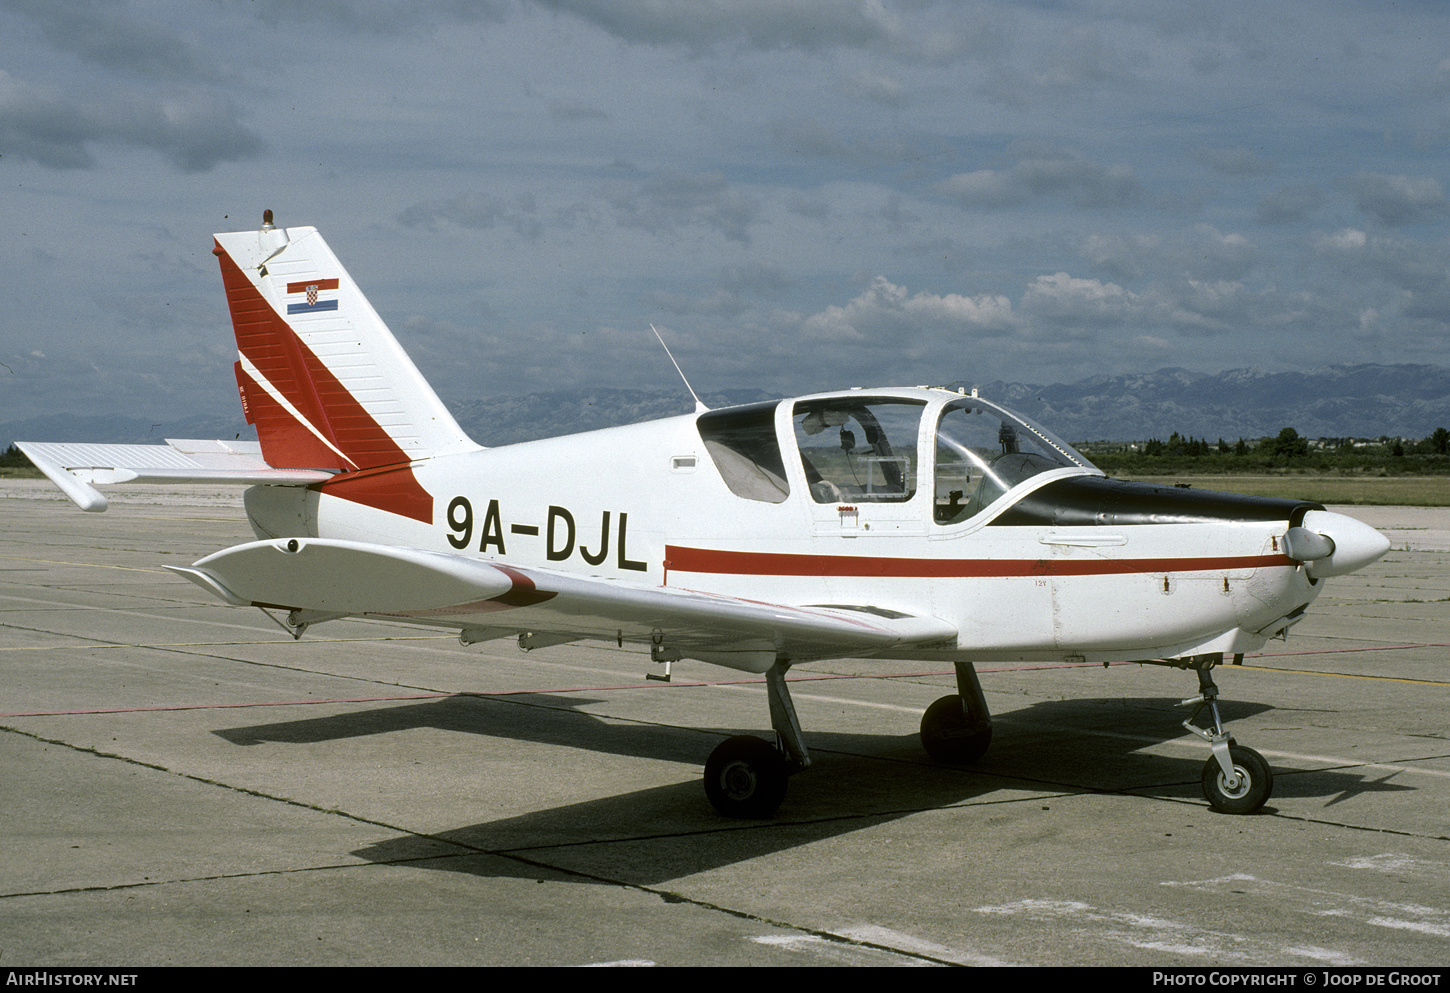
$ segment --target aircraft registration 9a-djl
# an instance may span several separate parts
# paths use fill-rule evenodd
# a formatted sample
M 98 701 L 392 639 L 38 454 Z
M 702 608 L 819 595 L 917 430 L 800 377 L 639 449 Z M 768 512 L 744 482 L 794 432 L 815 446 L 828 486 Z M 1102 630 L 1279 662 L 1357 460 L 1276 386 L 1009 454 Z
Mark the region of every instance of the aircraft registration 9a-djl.
M 236 375 L 242 406 L 259 442 L 172 441 L 160 446 L 18 443 L 32 460 L 85 511 L 107 507 L 94 485 L 139 480 L 198 480 L 244 484 L 246 513 L 258 540 L 217 552 L 177 572 L 230 604 L 284 609 L 295 636 L 317 622 L 369 616 L 457 630 L 464 645 L 508 637 L 526 649 L 592 638 L 646 646 L 654 664 L 690 659 L 766 676 L 774 739 L 732 736 L 715 749 L 705 768 L 705 792 L 722 815 L 769 817 L 785 798 L 788 777 L 811 764 L 785 678 L 793 662 L 846 657 L 934 660 L 954 665 L 959 690 L 927 708 L 920 726 L 925 752 L 943 763 L 972 763 L 991 743 L 991 721 L 974 662 L 1136 661 L 1196 670 L 1200 690 L 1186 725 L 1212 748 L 1201 775 L 1205 797 L 1220 812 L 1258 810 L 1273 789 L 1271 768 L 1257 752 L 1237 745 L 1220 721 L 1211 669 L 1288 632 L 1331 578 L 1373 563 L 1390 547 L 1374 529 L 1315 504 L 1114 481 L 1050 432 L 976 394 L 937 388 L 857 389 L 742 406 L 503 447 L 481 448 L 460 429 L 314 227 L 274 227 L 269 211 L 261 229 L 214 236 L 239 352 Z

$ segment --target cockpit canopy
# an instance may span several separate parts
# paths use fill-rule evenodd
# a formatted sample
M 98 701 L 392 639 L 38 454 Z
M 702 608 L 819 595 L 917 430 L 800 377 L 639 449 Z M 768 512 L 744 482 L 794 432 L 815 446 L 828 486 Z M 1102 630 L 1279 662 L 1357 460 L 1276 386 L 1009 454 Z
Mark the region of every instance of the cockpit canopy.
M 775 427 L 776 401 L 704 413 L 696 421 L 706 447 L 726 484 L 738 497 L 772 503 L 783 503 L 791 493 L 783 450 L 793 441 L 812 501 L 819 504 L 909 503 L 929 479 L 936 523 L 944 525 L 959 523 L 976 515 L 1017 484 L 1044 471 L 1066 468 L 1094 469 L 1088 460 L 1042 428 L 1002 408 L 973 396 L 955 399 L 939 407 L 918 396 L 876 396 L 856 393 L 796 400 L 790 412 L 794 439 L 778 439 Z M 935 431 L 923 432 L 925 414 L 935 406 Z

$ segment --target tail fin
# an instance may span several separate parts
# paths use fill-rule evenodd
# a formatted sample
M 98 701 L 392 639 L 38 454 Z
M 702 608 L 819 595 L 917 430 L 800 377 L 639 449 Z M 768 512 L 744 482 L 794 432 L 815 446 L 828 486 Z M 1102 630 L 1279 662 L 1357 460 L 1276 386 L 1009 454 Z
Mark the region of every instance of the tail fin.
M 269 221 L 258 231 L 216 234 L 214 252 L 219 259 L 240 357 L 234 368 L 247 421 L 256 425 L 264 461 L 275 467 L 353 471 L 407 463 L 416 459 L 478 449 L 448 412 L 314 227 L 274 228 Z

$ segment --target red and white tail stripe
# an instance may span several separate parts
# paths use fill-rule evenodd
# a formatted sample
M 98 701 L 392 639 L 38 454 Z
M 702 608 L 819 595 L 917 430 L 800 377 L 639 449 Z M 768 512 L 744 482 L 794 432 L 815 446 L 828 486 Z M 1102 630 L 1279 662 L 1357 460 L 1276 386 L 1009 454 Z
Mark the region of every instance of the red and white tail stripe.
M 275 467 L 326 469 L 348 472 L 407 464 L 418 459 L 478 449 L 460 428 L 314 228 L 285 229 L 266 227 L 259 231 L 217 234 L 215 252 L 219 259 L 238 347 L 237 382 L 248 421 L 256 425 L 265 461 Z
M 246 419 L 256 426 L 264 460 L 274 468 L 325 470 L 338 473 L 321 487 L 326 494 L 432 523 L 433 499 L 418 483 L 409 466 L 417 460 L 477 450 L 407 356 L 314 227 L 279 229 L 268 224 L 258 231 L 216 234 L 214 252 L 219 260 L 239 352 L 235 370 Z

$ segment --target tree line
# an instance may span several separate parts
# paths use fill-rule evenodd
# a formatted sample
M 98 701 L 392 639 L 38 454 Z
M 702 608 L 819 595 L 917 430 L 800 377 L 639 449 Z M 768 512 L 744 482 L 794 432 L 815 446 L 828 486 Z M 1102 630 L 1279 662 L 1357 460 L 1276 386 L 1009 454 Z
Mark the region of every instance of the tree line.
M 1088 443 L 1080 447 L 1100 468 L 1110 472 L 1196 471 L 1229 473 L 1271 470 L 1370 472 L 1381 474 L 1450 474 L 1450 430 L 1440 426 L 1422 440 L 1383 436 L 1379 438 L 1306 438 L 1291 427 L 1284 427 L 1277 436 L 1254 439 L 1239 438 L 1232 443 L 1221 437 L 1215 442 L 1173 432 L 1166 441 L 1156 438 L 1128 444 Z

